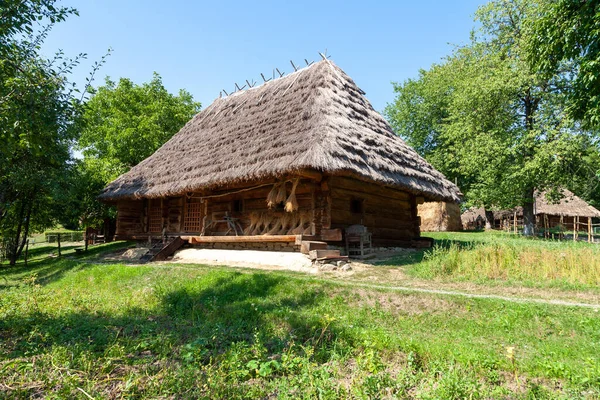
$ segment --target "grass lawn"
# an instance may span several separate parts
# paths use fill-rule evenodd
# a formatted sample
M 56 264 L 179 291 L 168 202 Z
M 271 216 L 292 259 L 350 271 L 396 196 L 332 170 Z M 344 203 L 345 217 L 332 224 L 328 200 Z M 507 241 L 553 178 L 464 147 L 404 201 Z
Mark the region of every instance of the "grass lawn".
M 0 397 L 155 398 L 408 398 L 431 399 L 489 398 L 600 398 L 600 313 L 593 309 L 481 299 L 371 289 L 297 273 L 269 272 L 197 265 L 155 264 L 142 266 L 102 263 L 95 256 L 104 251 L 124 248 L 127 243 L 115 243 L 96 247 L 83 257 L 66 248 L 63 258 L 47 258 L 52 246 L 33 249 L 35 258 L 28 266 L 0 267 Z M 439 253 L 409 262 L 396 260 L 412 273 Z M 483 234 L 481 247 L 494 246 L 494 241 Z M 553 244 L 535 244 L 536 248 L 552 250 Z

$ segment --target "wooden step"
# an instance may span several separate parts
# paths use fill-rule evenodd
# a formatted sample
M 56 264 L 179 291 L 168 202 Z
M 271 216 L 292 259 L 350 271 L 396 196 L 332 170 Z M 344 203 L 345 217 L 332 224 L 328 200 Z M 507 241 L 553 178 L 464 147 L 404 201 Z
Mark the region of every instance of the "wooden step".
M 311 260 L 317 260 L 331 258 L 329 257 L 334 258 L 341 257 L 340 252 L 339 250 L 326 250 L 323 249 L 319 250 L 312 250 L 309 252 L 309 256 Z
M 170 237 L 166 243 L 159 242 L 154 245 L 140 258 L 140 262 L 146 263 L 144 262 L 165 260 L 186 243 L 187 242 L 180 237 Z
M 341 256 L 329 256 L 321 258 L 319 258 L 315 261 L 323 261 L 327 262 L 332 261 L 344 261 L 349 262 L 349 257 L 347 256 L 343 256 L 339 255 Z
M 326 250 L 327 248 L 327 244 L 326 242 L 316 241 L 302 241 L 301 246 L 301 252 L 304 254 L 308 254 L 311 252 L 309 251 L 318 250 Z

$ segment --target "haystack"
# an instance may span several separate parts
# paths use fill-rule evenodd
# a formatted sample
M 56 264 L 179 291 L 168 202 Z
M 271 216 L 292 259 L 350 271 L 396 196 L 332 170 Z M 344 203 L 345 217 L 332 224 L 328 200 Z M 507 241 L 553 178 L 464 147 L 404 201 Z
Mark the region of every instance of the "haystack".
M 454 203 L 440 202 L 426 202 L 418 206 L 418 214 L 421 220 L 421 231 L 426 232 L 453 231 L 461 231 L 462 229 L 460 206 Z

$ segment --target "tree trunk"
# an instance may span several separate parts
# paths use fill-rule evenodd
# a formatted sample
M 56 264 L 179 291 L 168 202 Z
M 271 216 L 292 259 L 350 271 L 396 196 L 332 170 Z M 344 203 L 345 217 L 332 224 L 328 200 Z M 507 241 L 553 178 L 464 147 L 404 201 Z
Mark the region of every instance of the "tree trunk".
M 535 226 L 534 203 L 535 200 L 533 195 L 535 191 L 532 189 L 527 192 L 527 198 L 523 206 L 523 236 L 533 236 L 535 233 Z
M 23 221 L 24 214 L 25 210 L 25 200 L 22 200 L 20 210 L 18 216 L 18 224 L 14 239 L 15 240 L 10 242 L 9 246 L 12 247 L 8 249 L 9 261 L 9 266 L 14 266 L 20 254 L 19 248 L 20 246 L 20 240 Z
M 14 266 L 16 262 L 22 253 L 27 241 L 27 238 L 29 234 L 30 221 L 33 207 L 33 202 L 29 198 L 27 206 L 24 200 L 19 215 L 20 215 L 18 227 L 17 231 L 14 238 L 14 248 L 10 250 L 9 265 Z M 27 211 L 25 213 L 25 207 L 27 207 Z
M 485 226 L 485 230 L 490 230 L 494 229 L 494 226 L 495 224 L 493 211 L 492 211 L 485 209 L 485 217 L 486 221 Z

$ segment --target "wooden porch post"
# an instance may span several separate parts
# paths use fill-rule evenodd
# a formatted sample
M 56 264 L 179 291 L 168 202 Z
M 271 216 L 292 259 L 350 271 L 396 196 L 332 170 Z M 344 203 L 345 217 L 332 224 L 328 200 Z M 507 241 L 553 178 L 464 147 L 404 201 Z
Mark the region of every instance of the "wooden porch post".
M 591 243 L 593 242 L 593 237 L 592 222 L 592 218 L 590 217 L 588 217 L 588 242 Z
M 564 219 L 562 214 L 560 217 L 560 228 L 559 239 L 563 239 L 563 235 Z

